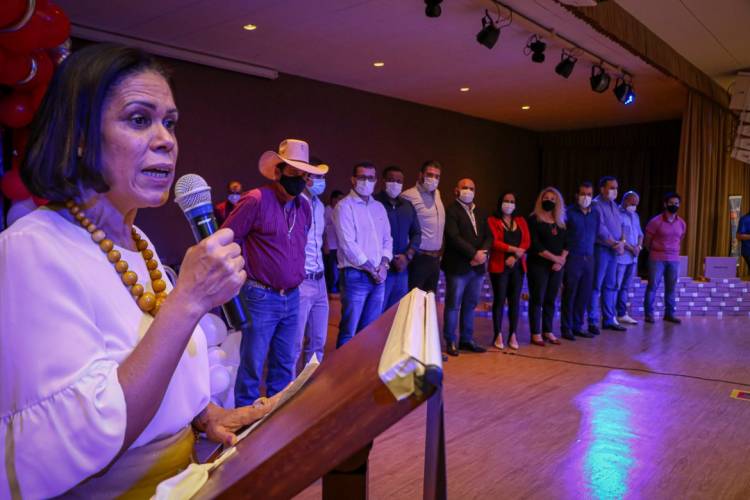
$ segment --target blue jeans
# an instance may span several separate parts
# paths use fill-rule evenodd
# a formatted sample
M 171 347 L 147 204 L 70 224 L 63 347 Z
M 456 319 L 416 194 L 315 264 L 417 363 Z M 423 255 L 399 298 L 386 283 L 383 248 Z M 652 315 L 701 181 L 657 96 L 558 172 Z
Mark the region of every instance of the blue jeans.
M 446 343 L 456 343 L 456 329 L 460 313 L 460 342 L 469 342 L 473 341 L 474 321 L 474 311 L 479 301 L 480 292 L 484 277 L 484 273 L 471 271 L 462 275 L 446 274 L 446 291 L 444 315 L 444 336 Z
M 617 278 L 616 278 L 618 291 L 617 294 L 616 308 L 617 316 L 620 317 L 624 316 L 628 313 L 627 308 L 628 296 L 631 280 L 635 273 L 637 266 L 637 261 L 630 264 L 618 264 L 617 267 Z
M 586 308 L 589 304 L 591 299 L 594 267 L 594 256 L 569 255 L 566 262 L 563 281 L 564 285 L 561 306 L 561 331 L 566 332 L 583 332 Z
M 295 360 L 299 359 L 300 352 L 304 352 L 304 363 L 308 363 L 314 353 L 320 363 L 323 359 L 324 351 L 327 335 L 328 326 L 329 304 L 325 279 L 314 280 L 305 279 L 299 287 L 299 306 L 297 330 L 297 350 L 295 354 Z
M 614 323 L 615 319 L 615 307 L 617 291 L 617 287 L 616 272 L 617 268 L 616 251 L 600 245 L 595 245 L 594 258 L 595 256 L 594 278 L 590 303 L 589 308 L 589 325 L 597 325 L 601 317 L 603 325 L 610 325 Z
M 408 271 L 406 270 L 400 272 L 388 272 L 385 284 L 384 300 L 383 311 L 384 311 L 400 301 L 409 291 L 408 284 Z
M 679 274 L 679 261 L 659 261 L 649 260 L 648 265 L 648 283 L 644 298 L 644 311 L 646 316 L 653 316 L 654 310 L 654 303 L 656 292 L 663 278 L 665 283 L 665 316 L 674 316 L 676 305 L 675 297 L 676 293 L 676 285 Z
M 382 312 L 385 287 L 385 283 L 376 284 L 367 272 L 349 267 L 340 270 L 340 285 L 342 308 L 342 313 L 337 342 L 337 349 L 353 338 L 353 336 L 374 321 Z
M 299 291 L 295 290 L 281 296 L 278 292 L 259 288 L 246 284 L 243 288 L 245 305 L 250 321 L 250 326 L 242 332 L 240 351 L 240 360 L 235 387 L 235 403 L 237 407 L 251 405 L 260 395 L 260 386 L 263 374 L 264 365 L 267 359 L 268 367 L 266 382 L 266 395 L 270 397 L 284 389 L 294 377 L 295 356 L 299 342 L 297 332 L 299 301 Z

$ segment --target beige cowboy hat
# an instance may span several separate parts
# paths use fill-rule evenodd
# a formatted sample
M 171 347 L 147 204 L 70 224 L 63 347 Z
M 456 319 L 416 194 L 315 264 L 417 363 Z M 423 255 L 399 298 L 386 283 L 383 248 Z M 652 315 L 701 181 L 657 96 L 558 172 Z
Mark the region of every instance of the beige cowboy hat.
M 259 169 L 262 175 L 267 178 L 273 180 L 275 177 L 275 166 L 280 163 L 285 163 L 302 171 L 311 174 L 322 175 L 328 173 L 328 166 L 323 164 L 316 166 L 310 164 L 309 155 L 309 147 L 306 141 L 295 139 L 286 139 L 279 144 L 278 153 L 274 151 L 267 151 L 262 154 L 259 160 Z

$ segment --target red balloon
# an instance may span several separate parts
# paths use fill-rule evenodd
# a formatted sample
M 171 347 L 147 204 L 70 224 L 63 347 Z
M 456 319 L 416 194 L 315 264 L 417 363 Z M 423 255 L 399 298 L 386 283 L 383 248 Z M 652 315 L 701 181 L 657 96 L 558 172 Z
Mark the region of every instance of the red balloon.
M 38 6 L 36 14 L 43 21 L 42 34 L 42 43 L 41 48 L 47 49 L 56 47 L 64 43 L 70 35 L 70 22 L 66 14 L 56 5 L 50 3 L 45 6 Z
M 32 65 L 30 54 L 19 54 L 11 52 L 5 52 L 0 49 L 5 59 L 0 66 L 0 84 L 13 85 L 27 78 L 30 73 Z
M 23 158 L 26 148 L 28 142 L 29 134 L 29 130 L 30 129 L 26 128 L 19 129 L 13 130 L 12 135 L 12 148 L 15 152 L 15 156 L 19 158 Z
M 21 180 L 19 172 L 17 169 L 12 169 L 3 175 L 0 179 L 0 189 L 5 197 L 13 201 L 22 200 L 29 198 L 31 194 Z
M 54 70 L 54 66 L 49 56 L 45 51 L 40 50 L 33 53 L 32 56 L 36 64 L 36 72 L 31 80 L 23 84 L 17 86 L 17 88 L 25 91 L 41 87 L 46 87 L 50 82 Z
M 13 25 L 21 19 L 26 11 L 27 7 L 27 0 L 3 0 L 0 3 L 0 28 L 4 28 Z
M 32 194 L 32 199 L 37 206 L 43 206 L 48 204 L 49 200 L 33 195 Z
M 11 128 L 21 128 L 26 126 L 32 121 L 34 114 L 31 96 L 16 91 L 0 100 L 0 124 L 5 125 Z
M 40 48 L 46 48 L 44 45 L 46 23 L 43 13 L 42 15 L 38 8 L 29 21 L 23 27 L 16 31 L 7 33 L 0 33 L 0 46 L 9 51 L 22 54 L 31 52 Z

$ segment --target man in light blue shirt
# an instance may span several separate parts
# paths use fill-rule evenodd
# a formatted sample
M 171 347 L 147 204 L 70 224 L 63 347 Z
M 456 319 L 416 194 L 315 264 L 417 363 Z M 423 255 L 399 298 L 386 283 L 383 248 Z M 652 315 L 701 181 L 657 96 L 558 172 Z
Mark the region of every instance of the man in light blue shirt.
M 628 191 L 623 195 L 620 207 L 620 214 L 625 245 L 625 251 L 617 257 L 617 289 L 618 287 L 616 306 L 617 319 L 620 324 L 629 324 L 634 325 L 639 323 L 628 314 L 627 301 L 631 279 L 637 272 L 638 257 L 642 248 L 643 236 L 637 209 L 639 202 L 639 195 L 634 191 Z
M 609 176 L 600 178 L 599 184 L 600 194 L 593 200 L 592 208 L 599 213 L 599 222 L 594 252 L 595 262 L 594 280 L 589 311 L 589 331 L 593 334 L 599 334 L 597 326 L 601 318 L 602 329 L 625 332 L 625 328 L 619 325 L 615 317 L 615 308 L 617 293 L 617 257 L 625 252 L 625 243 L 623 239 L 622 222 L 620 216 L 620 208 L 615 201 L 618 193 L 618 182 L 616 178 Z
M 381 314 L 384 297 L 386 276 L 392 256 L 393 243 L 390 225 L 385 207 L 372 196 L 377 176 L 375 164 L 363 162 L 355 166 L 351 180 L 353 188 L 348 195 L 339 202 L 334 210 L 333 217 L 339 246 L 338 253 L 342 308 L 342 313 L 337 342 L 337 347 L 341 347 Z
M 304 350 L 304 363 L 308 362 L 315 353 L 318 360 L 322 362 L 327 334 L 329 307 L 327 289 L 325 279 L 325 268 L 322 252 L 323 236 L 325 228 L 324 205 L 320 197 L 326 186 L 325 175 L 319 175 L 309 174 L 306 188 L 301 197 L 310 204 L 312 215 L 312 222 L 309 229 L 305 249 L 305 278 L 299 287 L 298 336 L 298 351 L 294 359 L 299 360 L 300 353 Z

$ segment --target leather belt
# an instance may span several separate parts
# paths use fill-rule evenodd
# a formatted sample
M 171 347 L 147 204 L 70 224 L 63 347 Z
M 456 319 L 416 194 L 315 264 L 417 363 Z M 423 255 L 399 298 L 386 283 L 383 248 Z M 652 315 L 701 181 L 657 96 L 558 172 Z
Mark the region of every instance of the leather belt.
M 308 280 L 312 280 L 317 281 L 323 278 L 324 277 L 324 273 L 322 270 L 321 272 L 313 273 L 308 273 L 305 275 L 305 279 Z
M 438 250 L 436 251 L 419 250 L 417 253 L 423 255 L 425 255 L 433 257 L 440 257 L 442 252 Z
M 284 289 L 277 289 L 270 286 L 254 280 L 248 278 L 246 284 L 252 287 L 274 292 L 277 293 L 281 296 L 287 295 L 297 289 L 297 287 L 290 288 Z

